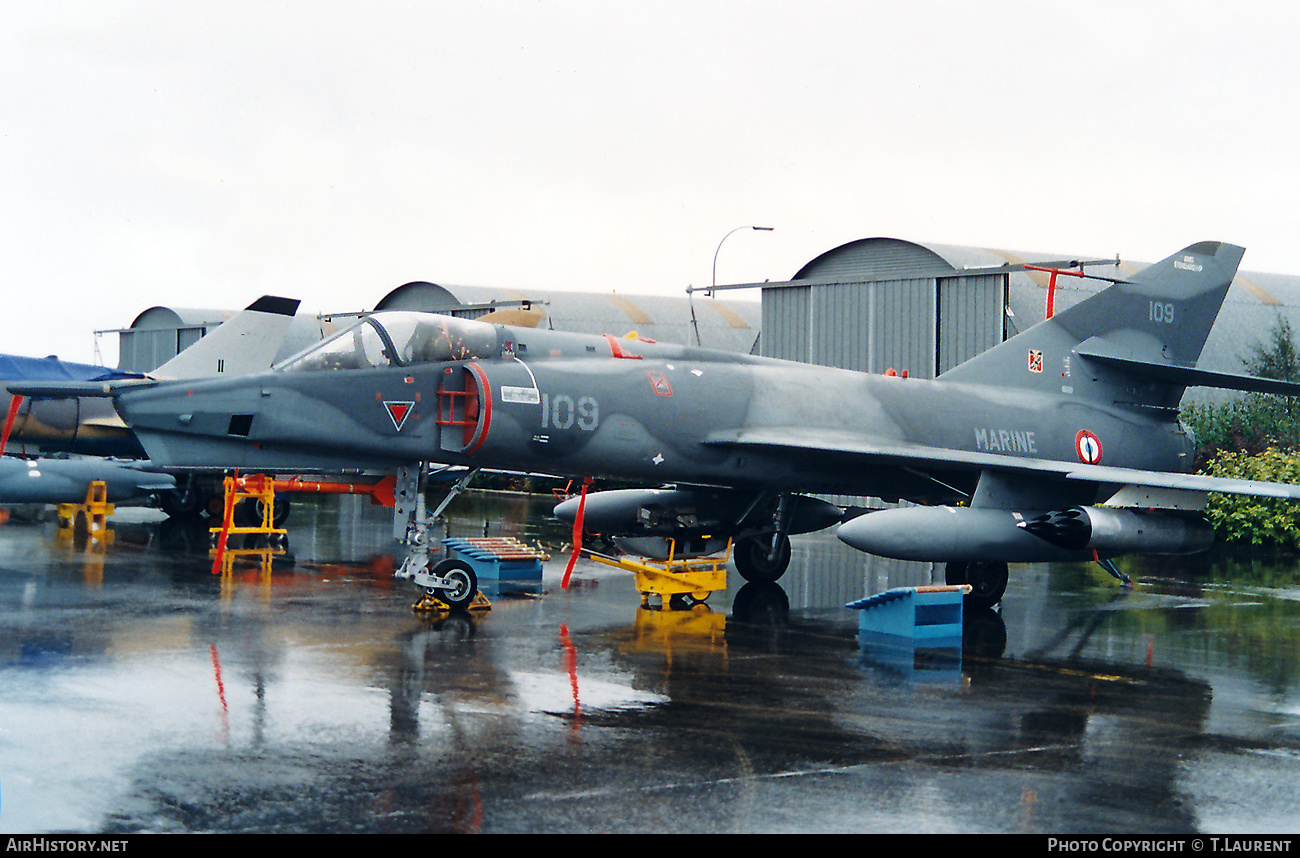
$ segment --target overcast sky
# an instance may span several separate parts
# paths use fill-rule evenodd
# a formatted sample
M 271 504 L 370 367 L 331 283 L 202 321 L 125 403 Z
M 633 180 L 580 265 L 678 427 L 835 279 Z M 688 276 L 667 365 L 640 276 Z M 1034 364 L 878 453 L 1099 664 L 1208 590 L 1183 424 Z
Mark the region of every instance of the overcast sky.
M 1289 2 L 957 2 L 505 0 L 498 2 L 135 2 L 14 0 L 0 9 L 0 268 L 4 296 L 1 352 L 92 361 L 95 329 L 124 327 L 149 306 L 237 308 L 266 293 L 293 296 L 319 312 L 368 309 L 393 287 L 417 279 L 456 284 L 669 294 L 709 283 L 718 242 L 735 226 L 772 226 L 730 236 L 718 257 L 719 283 L 785 279 L 815 255 L 856 238 L 883 235 L 922 241 L 1155 261 L 1197 240 L 1225 240 L 1247 246 L 1244 270 L 1300 274 L 1294 208 L 1300 197 L 1300 4 Z M 104 357 L 116 361 L 116 337 L 107 337 Z

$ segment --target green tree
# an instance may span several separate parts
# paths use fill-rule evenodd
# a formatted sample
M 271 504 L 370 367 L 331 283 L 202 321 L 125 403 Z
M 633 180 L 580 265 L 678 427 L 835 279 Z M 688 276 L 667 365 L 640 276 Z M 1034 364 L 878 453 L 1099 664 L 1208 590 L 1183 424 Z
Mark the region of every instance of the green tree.
M 1246 543 L 1280 549 L 1293 549 L 1300 545 L 1300 505 L 1292 501 L 1248 496 L 1211 494 L 1207 500 L 1206 514 L 1215 528 L 1216 536 L 1225 542 Z M 1215 458 L 1205 470 L 1211 475 L 1228 478 L 1290 483 L 1300 483 L 1300 448 L 1286 451 L 1270 448 L 1254 455 L 1245 451 L 1225 452 Z
M 1183 410 L 1183 419 L 1192 429 L 1197 440 L 1196 467 L 1202 471 L 1212 459 L 1225 452 L 1243 452 L 1258 454 L 1271 447 L 1290 449 L 1300 447 L 1300 410 L 1292 397 L 1263 394 L 1250 394 L 1221 403 L 1189 403 Z M 1300 381 L 1300 354 L 1290 322 L 1279 313 L 1267 337 L 1252 343 L 1242 361 L 1246 371 L 1255 376 L 1291 381 Z
M 1292 329 L 1288 319 L 1279 313 L 1270 332 L 1267 343 L 1256 341 L 1250 346 L 1251 354 L 1242 361 L 1249 374 L 1265 378 L 1292 381 L 1300 381 L 1300 354 L 1297 350 Z

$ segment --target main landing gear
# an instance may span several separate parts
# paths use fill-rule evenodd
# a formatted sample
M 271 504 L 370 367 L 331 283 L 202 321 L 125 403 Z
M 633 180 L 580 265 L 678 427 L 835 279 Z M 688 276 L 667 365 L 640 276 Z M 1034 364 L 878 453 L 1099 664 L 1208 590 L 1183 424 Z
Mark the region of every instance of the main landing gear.
M 953 562 L 945 564 L 945 582 L 950 585 L 968 584 L 973 588 L 965 598 L 965 607 L 972 609 L 992 608 L 1002 600 L 1008 581 L 1008 564 L 1000 561 L 981 561 Z M 1132 587 L 1132 578 L 1120 571 L 1110 559 L 1095 557 L 1097 563 L 1126 587 Z
M 1003 598 L 1008 580 L 1008 563 L 997 561 L 982 561 L 960 562 L 955 561 L 946 563 L 945 572 L 945 580 L 948 585 L 969 585 L 973 588 L 965 597 L 965 606 L 972 609 L 992 608 Z
M 733 550 L 733 558 L 738 572 L 745 581 L 752 583 L 774 583 L 784 574 L 789 565 L 791 557 L 791 547 L 789 537 L 784 534 L 758 534 L 740 538 L 736 541 Z
M 789 538 L 791 511 L 789 495 L 780 495 L 776 500 L 775 508 L 771 512 L 772 529 L 736 538 L 733 550 L 733 556 L 737 570 L 743 579 L 751 583 L 766 584 L 776 582 L 787 570 L 791 557 L 791 546 Z M 764 499 L 761 495 L 751 507 L 747 515 L 755 510 Z

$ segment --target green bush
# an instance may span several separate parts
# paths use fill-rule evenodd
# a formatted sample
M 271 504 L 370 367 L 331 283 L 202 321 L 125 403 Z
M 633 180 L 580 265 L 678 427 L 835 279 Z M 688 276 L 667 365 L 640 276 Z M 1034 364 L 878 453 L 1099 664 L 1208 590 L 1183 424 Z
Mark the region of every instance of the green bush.
M 1181 417 L 1197 438 L 1195 470 L 1208 475 L 1289 483 L 1300 483 L 1300 407 L 1295 398 L 1261 394 L 1250 394 L 1218 404 L 1192 403 L 1184 407 Z M 1300 547 L 1300 503 L 1245 496 L 1210 494 L 1206 511 L 1220 541 L 1289 550 Z M 1289 322 L 1279 314 L 1266 340 L 1254 343 L 1242 363 L 1248 375 L 1290 381 L 1300 380 L 1300 357 Z
M 1289 550 L 1300 546 L 1300 505 L 1292 501 L 1237 495 L 1210 494 L 1208 498 L 1206 512 L 1220 540 Z M 1223 452 L 1212 459 L 1203 472 L 1213 476 L 1287 483 L 1300 483 L 1300 449 L 1283 450 L 1272 447 L 1254 455 L 1246 450 Z

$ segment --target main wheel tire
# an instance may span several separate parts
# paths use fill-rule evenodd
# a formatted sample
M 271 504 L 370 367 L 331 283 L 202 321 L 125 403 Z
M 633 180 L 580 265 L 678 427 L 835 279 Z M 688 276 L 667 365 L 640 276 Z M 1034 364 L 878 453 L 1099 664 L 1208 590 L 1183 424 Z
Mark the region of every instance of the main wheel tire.
M 472 568 L 464 561 L 449 559 L 439 563 L 429 571 L 436 577 L 450 580 L 451 587 L 437 589 L 437 596 L 453 608 L 464 608 L 472 602 L 478 591 L 477 578 Z
M 210 496 L 192 475 L 178 482 L 175 489 L 159 495 L 159 506 L 165 514 L 172 518 L 185 518 L 201 514 L 206 508 Z
M 950 585 L 970 584 L 972 591 L 966 595 L 964 601 L 966 606 L 973 609 L 993 608 L 1003 598 L 1008 581 L 1008 567 L 1006 563 L 995 561 L 974 561 L 970 562 L 949 562 L 945 568 L 945 581 Z
M 733 558 L 738 572 L 744 580 L 753 583 L 773 583 L 780 579 L 787 569 L 791 558 L 791 545 L 788 537 L 784 536 L 780 538 L 775 557 L 769 557 L 771 546 L 770 537 L 760 535 L 741 538 L 733 547 Z
M 234 513 L 235 521 L 238 526 L 252 527 L 260 527 L 263 521 L 265 505 L 259 497 L 248 497 L 237 504 Z M 276 494 L 274 498 L 272 521 L 272 527 L 283 527 L 290 514 L 290 502 L 283 494 Z

